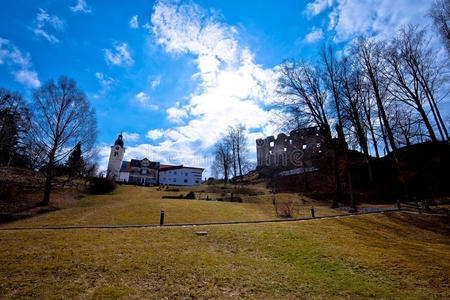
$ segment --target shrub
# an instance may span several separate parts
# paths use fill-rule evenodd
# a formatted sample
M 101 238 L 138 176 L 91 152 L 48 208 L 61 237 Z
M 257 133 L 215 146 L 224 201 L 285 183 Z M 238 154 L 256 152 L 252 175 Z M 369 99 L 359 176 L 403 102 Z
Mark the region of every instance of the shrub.
M 227 201 L 233 202 L 237 202 L 242 203 L 243 201 L 241 197 L 233 196 L 234 197 L 226 198 Z
M 195 194 L 193 191 L 189 192 L 184 198 L 185 199 L 196 199 Z
M 292 218 L 294 213 L 296 209 L 295 203 L 292 201 L 286 201 L 282 202 L 275 202 L 274 205 L 277 216 L 283 218 Z
M 101 177 L 93 177 L 90 181 L 89 189 L 89 193 L 96 194 L 101 194 L 108 193 L 112 191 L 116 188 L 116 183 L 112 179 Z

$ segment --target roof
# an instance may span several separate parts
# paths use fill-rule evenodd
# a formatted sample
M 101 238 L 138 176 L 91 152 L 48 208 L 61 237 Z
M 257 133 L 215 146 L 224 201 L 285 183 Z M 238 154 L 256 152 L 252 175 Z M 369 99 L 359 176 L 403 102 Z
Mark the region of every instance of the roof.
M 130 170 L 130 162 L 128 161 L 123 161 L 120 169 L 120 172 L 129 172 Z
M 140 168 L 144 167 L 152 169 L 159 169 L 160 167 L 160 166 L 159 162 L 154 162 L 150 161 L 146 158 L 145 158 L 142 160 L 132 159 L 130 163 L 130 167 L 136 167 Z M 149 162 L 148 166 L 144 166 L 140 163 L 145 160 Z
M 159 169 L 160 171 L 164 171 L 180 169 L 189 169 L 204 170 L 204 168 L 190 167 L 185 166 L 181 165 L 172 165 L 160 164 L 160 168 Z

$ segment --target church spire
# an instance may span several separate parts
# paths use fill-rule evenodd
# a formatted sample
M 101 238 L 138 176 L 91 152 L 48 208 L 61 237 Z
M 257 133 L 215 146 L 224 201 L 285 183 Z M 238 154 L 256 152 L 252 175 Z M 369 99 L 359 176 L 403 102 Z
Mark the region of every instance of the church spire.
M 117 140 L 116 140 L 114 145 L 118 145 L 122 147 L 122 149 L 124 144 L 123 142 L 123 138 L 122 133 L 120 133 Z

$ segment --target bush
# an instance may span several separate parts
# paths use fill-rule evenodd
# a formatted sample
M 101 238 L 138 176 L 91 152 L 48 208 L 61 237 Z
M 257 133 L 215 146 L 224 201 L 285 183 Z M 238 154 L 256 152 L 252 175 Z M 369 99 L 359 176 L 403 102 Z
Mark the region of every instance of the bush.
M 89 193 L 96 194 L 101 194 L 108 193 L 112 191 L 116 188 L 116 183 L 112 179 L 101 177 L 93 177 L 90 181 L 89 190 L 88 188 Z
M 233 202 L 237 202 L 242 203 L 243 201 L 241 197 L 234 196 L 232 197 L 224 198 L 225 201 Z
M 296 210 L 296 206 L 294 202 L 292 201 L 287 201 L 283 202 L 275 202 L 274 204 L 276 213 L 278 217 L 285 218 L 292 218 L 294 213 Z
M 185 199 L 196 199 L 195 194 L 193 191 L 189 192 L 184 198 Z

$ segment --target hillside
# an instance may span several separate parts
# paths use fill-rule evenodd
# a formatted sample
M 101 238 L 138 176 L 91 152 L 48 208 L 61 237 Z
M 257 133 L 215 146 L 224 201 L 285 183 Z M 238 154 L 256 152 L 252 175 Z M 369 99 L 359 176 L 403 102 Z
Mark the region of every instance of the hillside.
M 166 299 L 193 298 L 238 299 L 242 298 L 259 299 L 265 298 L 288 299 L 310 298 L 361 299 L 373 298 L 394 299 L 430 299 L 450 297 L 449 281 L 450 273 L 450 224 L 448 218 L 401 213 L 397 212 L 373 215 L 289 223 L 248 224 L 199 227 L 136 229 L 101 229 L 0 231 L 0 298 L 52 298 L 57 293 L 60 298 L 95 299 Z M 242 203 L 221 202 L 198 200 L 160 199 L 168 192 L 147 188 L 123 186 L 110 195 L 87 196 L 71 207 L 8 224 L 15 227 L 88 224 L 156 223 L 159 219 L 159 209 L 165 209 L 168 223 L 273 218 L 269 195 L 250 196 Z M 208 236 L 196 236 L 195 231 L 208 231 Z M 179 191 L 184 194 L 192 189 L 187 187 Z M 207 187 L 192 188 L 198 191 Z

